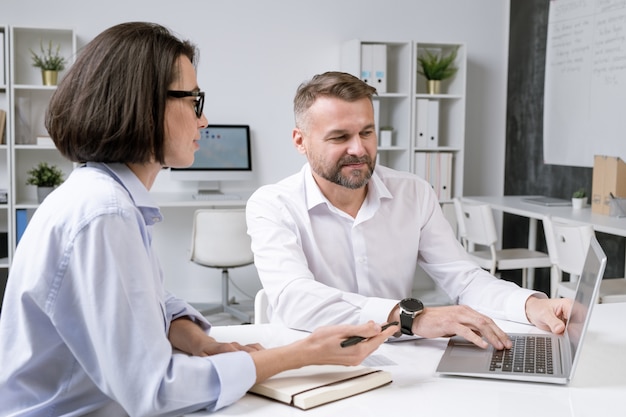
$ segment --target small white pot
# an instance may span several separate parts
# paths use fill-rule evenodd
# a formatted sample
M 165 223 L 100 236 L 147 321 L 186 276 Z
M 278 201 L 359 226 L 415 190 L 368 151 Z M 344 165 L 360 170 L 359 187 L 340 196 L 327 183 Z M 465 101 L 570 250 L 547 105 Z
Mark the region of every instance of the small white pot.
M 587 197 L 583 197 L 585 198 L 572 198 L 572 205 L 573 209 L 580 209 L 584 208 L 587 204 Z
M 380 146 L 383 147 L 391 147 L 393 143 L 392 139 L 393 135 L 393 131 L 391 130 L 381 130 L 380 133 Z

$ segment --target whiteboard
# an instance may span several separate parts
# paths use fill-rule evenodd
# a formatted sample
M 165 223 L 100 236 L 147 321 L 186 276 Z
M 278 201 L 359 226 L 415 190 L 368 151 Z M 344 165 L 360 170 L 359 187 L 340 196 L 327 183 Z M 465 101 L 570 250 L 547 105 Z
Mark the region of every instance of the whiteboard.
M 546 56 L 544 98 L 544 159 L 546 164 L 592 167 L 594 154 L 618 156 L 626 160 L 626 0 L 552 0 L 550 4 Z

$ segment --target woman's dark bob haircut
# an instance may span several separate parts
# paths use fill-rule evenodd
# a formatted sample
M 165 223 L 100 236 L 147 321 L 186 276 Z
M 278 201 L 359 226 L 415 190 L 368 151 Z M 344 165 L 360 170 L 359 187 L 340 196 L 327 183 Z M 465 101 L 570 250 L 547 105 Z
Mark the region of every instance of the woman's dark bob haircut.
M 164 116 L 168 88 L 176 80 L 180 73 L 177 63 L 178 57 L 185 56 L 196 66 L 197 48 L 189 42 L 180 40 L 165 27 L 152 23 L 130 22 L 114 26 L 101 33 L 84 48 L 59 85 L 50 102 L 45 120 L 46 128 L 60 152 L 73 162 L 144 163 L 156 161 L 164 165 Z

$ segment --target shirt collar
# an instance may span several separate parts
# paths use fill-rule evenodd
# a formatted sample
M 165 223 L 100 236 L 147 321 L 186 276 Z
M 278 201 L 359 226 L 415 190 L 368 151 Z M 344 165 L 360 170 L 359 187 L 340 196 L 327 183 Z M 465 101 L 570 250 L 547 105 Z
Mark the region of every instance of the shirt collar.
M 313 177 L 311 167 L 307 162 L 302 170 L 304 177 L 304 183 L 305 193 L 306 199 L 307 209 L 310 210 L 316 206 L 325 203 L 331 206 L 331 204 L 322 193 Z
M 152 225 L 159 222 L 163 219 L 158 206 L 155 202 L 147 189 L 139 179 L 126 164 L 120 163 L 108 163 L 88 162 L 86 166 L 99 169 L 109 175 L 123 187 L 128 193 L 135 205 L 142 214 L 147 225 Z

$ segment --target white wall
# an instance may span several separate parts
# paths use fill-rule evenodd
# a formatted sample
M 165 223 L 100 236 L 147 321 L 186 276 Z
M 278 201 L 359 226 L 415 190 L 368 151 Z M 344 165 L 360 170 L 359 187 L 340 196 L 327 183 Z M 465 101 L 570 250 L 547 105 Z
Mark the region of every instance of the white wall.
M 465 42 L 468 48 L 465 195 L 502 195 L 504 179 L 506 95 L 508 48 L 509 2 L 500 0 L 318 0 L 308 2 L 289 0 L 169 0 L 112 0 L 97 2 L 66 0 L 45 1 L 0 0 L 0 24 L 19 26 L 71 27 L 77 31 L 79 48 L 108 26 L 124 21 L 141 20 L 161 23 L 196 43 L 201 51 L 198 79 L 201 87 L 208 94 L 204 112 L 211 123 L 247 123 L 253 131 L 254 163 L 258 176 L 257 185 L 274 182 L 298 170 L 304 160 L 292 147 L 290 137 L 293 121 L 291 106 L 293 95 L 298 85 L 315 74 L 339 68 L 339 49 L 341 42 L 349 39 L 450 42 Z M 192 210 L 164 209 L 165 223 L 157 227 L 156 246 L 162 252 L 167 285 L 179 295 L 192 301 L 214 301 L 220 298 L 218 271 L 207 280 L 204 269 L 186 262 Z M 251 293 L 259 286 L 252 267 L 234 273 L 234 277 Z M 156 186 L 159 191 L 180 186 L 162 177 Z

